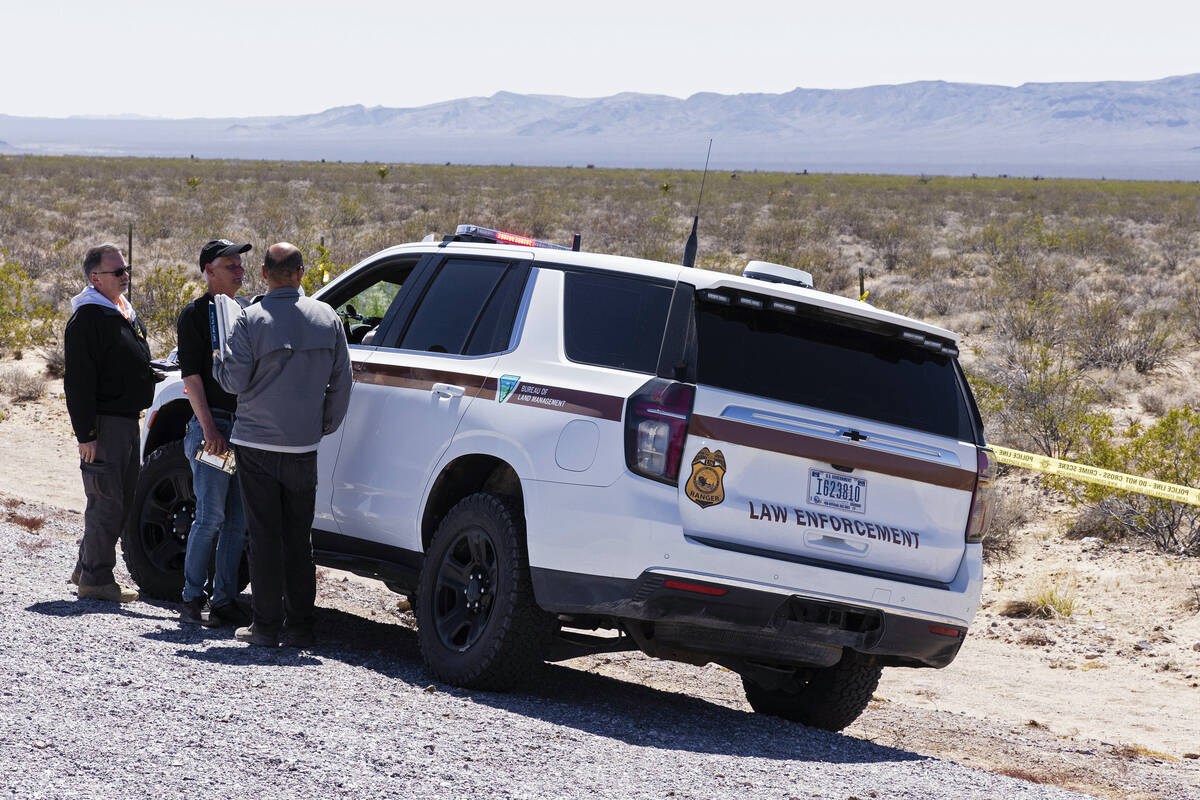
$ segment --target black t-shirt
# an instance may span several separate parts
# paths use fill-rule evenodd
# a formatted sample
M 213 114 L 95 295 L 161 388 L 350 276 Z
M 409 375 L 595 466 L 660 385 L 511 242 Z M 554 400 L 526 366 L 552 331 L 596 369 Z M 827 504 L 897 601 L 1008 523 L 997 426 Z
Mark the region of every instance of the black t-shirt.
M 212 301 L 212 295 L 207 293 L 185 306 L 177 321 L 178 358 L 182 376 L 201 375 L 209 408 L 236 412 L 237 396 L 227 392 L 217 383 L 212 374 L 213 361 L 210 328 L 209 306 Z

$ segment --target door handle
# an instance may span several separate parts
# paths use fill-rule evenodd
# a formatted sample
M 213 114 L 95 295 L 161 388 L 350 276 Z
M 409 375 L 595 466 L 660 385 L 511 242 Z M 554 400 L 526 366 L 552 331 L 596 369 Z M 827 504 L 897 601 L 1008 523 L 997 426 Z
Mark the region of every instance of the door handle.
M 450 398 L 463 396 L 465 391 L 464 387 L 443 383 L 435 383 L 432 387 L 432 392 L 444 397 Z

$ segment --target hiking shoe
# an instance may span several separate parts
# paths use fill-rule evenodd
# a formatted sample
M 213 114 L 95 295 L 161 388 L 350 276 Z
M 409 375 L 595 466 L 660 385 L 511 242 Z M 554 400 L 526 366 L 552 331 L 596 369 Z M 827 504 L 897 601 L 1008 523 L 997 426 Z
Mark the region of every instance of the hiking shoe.
M 115 581 L 109 584 L 97 586 L 83 585 L 78 586 L 77 595 L 79 599 L 96 599 L 110 602 L 127 603 L 139 600 L 139 595 L 136 590 L 126 587 Z
M 250 615 L 235 601 L 231 601 L 218 606 L 210 606 L 208 620 L 205 624 L 209 627 L 223 627 L 227 626 L 238 627 L 251 625 Z
M 305 629 L 289 630 L 285 628 L 281 635 L 281 642 L 282 646 L 303 649 L 308 649 L 313 647 L 315 643 L 315 638 L 312 631 Z
M 202 625 L 206 624 L 203 614 L 205 602 L 205 598 L 201 596 L 191 600 L 187 600 L 182 603 L 179 618 L 179 622 L 185 624 L 197 624 Z
M 237 628 L 234 635 L 237 640 L 245 642 L 252 645 L 264 647 L 275 648 L 279 646 L 277 637 L 255 630 L 254 625 Z

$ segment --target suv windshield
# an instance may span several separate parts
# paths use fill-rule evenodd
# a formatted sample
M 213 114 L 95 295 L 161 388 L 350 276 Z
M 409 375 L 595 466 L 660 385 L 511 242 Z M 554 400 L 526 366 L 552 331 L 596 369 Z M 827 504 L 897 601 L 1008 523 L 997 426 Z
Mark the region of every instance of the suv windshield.
M 970 442 L 974 435 L 954 359 L 903 341 L 885 331 L 875 331 L 840 323 L 834 316 L 800 308 L 799 314 L 698 301 L 697 306 L 697 379 L 700 384 L 901 426 Z

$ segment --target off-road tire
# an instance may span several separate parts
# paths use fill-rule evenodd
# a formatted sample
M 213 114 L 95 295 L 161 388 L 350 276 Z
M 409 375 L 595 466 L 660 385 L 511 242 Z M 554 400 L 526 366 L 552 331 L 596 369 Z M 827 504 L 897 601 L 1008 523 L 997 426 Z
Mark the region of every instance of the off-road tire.
M 839 732 L 856 720 L 870 701 L 880 679 L 882 668 L 873 657 L 859 655 L 846 649 L 841 660 L 834 666 L 801 670 L 791 685 L 776 689 L 767 689 L 743 676 L 743 684 L 748 702 L 756 712 L 791 720 L 813 727 Z
M 529 678 L 541 664 L 555 626 L 554 618 L 537 607 L 532 590 L 521 514 L 506 500 L 493 494 L 479 493 L 464 498 L 449 511 L 435 532 L 424 562 L 415 607 L 421 653 L 429 671 L 437 679 L 459 687 L 504 691 Z
M 184 564 L 187 538 L 195 510 L 195 498 L 192 488 L 192 472 L 184 454 L 182 439 L 163 444 L 149 455 L 140 470 L 133 503 L 122 539 L 122 550 L 125 563 L 141 594 L 152 599 L 180 602 L 184 581 Z M 248 562 L 244 555 L 239 574 L 239 592 L 249 584 Z

